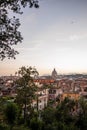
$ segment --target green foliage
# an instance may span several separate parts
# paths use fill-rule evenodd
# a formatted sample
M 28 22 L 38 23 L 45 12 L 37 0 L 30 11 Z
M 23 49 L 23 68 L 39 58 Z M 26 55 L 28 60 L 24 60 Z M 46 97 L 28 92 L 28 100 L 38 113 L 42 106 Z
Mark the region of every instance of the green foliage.
M 56 109 L 52 108 L 49 107 L 45 109 L 41 114 L 42 119 L 45 123 L 46 124 L 50 124 L 55 121 L 55 110 Z
M 0 7 L 5 8 L 7 7 L 9 9 L 16 13 L 23 13 L 21 12 L 22 8 L 25 8 L 26 6 L 38 8 L 39 7 L 38 2 L 38 0 L 2 0 L 4 1 L 0 1 Z
M 42 130 L 44 124 L 43 123 L 41 120 L 34 118 L 32 118 L 30 122 L 30 126 L 31 130 Z
M 14 16 L 11 18 L 9 18 L 9 11 L 12 12 L 21 14 L 24 12 L 21 12 L 21 9 L 25 8 L 26 6 L 38 8 L 39 7 L 38 2 L 37 0 L 0 0 L 0 59 L 2 60 L 7 57 L 10 58 L 15 58 L 15 55 L 19 53 L 13 49 L 12 46 L 12 45 L 16 45 L 19 43 L 17 42 L 22 42 L 23 39 L 20 32 L 19 33 L 18 29 L 20 25 L 20 23 L 19 19 Z
M 6 106 L 4 111 L 5 119 L 7 123 L 7 124 L 12 125 L 14 124 L 18 116 L 18 111 L 19 113 L 17 105 L 13 103 L 8 103 Z
M 77 122 L 79 118 L 80 120 L 80 116 L 77 114 L 73 115 L 73 111 L 72 110 L 76 108 L 77 104 L 77 101 L 71 100 L 67 98 L 59 104 L 58 105 L 56 109 L 55 107 L 55 109 L 51 107 L 47 108 L 42 112 L 42 116 L 41 116 L 44 123 L 45 123 L 44 125 L 44 129 L 47 130 L 82 130 L 82 128 L 77 126 L 76 122 Z M 85 125 L 84 128 L 83 126 L 84 130 L 87 128 L 86 125 L 87 124 L 84 119 L 81 121 L 83 121 Z
M 3 111 L 6 104 L 6 98 L 0 97 L 0 123 L 4 122 L 3 121 L 4 116 L 4 112 Z
M 75 101 L 73 100 L 71 100 L 67 98 L 64 98 L 66 99 L 59 104 L 58 105 L 56 111 L 56 118 L 57 120 L 67 124 L 70 124 L 73 120 L 74 122 L 74 119 L 72 115 L 72 109 L 73 109 L 75 105 Z
M 4 124 L 0 124 L 0 130 L 9 130 L 8 126 Z
M 2 60 L 6 57 L 11 58 L 15 58 L 15 55 L 19 53 L 13 49 L 11 46 L 14 45 L 15 45 L 19 42 L 21 42 L 23 38 L 22 38 L 21 34 L 18 30 L 19 26 L 20 26 L 19 19 L 15 18 L 16 17 L 10 18 L 8 17 L 8 13 L 6 9 L 1 5 L 3 4 L 0 4 L 0 59 Z
M 15 130 L 31 130 L 29 128 L 23 125 L 19 126 L 16 126 L 12 129 Z
M 35 93 L 37 89 L 37 88 L 34 82 L 34 75 L 35 77 L 38 73 L 35 68 L 29 67 L 25 68 L 27 67 L 21 67 L 19 71 L 18 70 L 18 75 L 19 73 L 20 77 L 16 82 L 17 90 L 17 94 L 16 101 L 19 106 L 20 104 L 20 106 L 24 111 L 24 119 L 25 121 L 28 113 L 30 114 L 32 110 L 31 105 L 32 101 L 35 97 Z
M 79 117 L 77 118 L 77 122 L 76 123 L 77 127 L 81 129 L 82 130 L 82 129 L 85 130 L 87 129 L 87 101 L 81 98 L 79 101 Z
M 2 122 L 0 122 L 0 130 L 19 130 L 86 130 L 87 128 L 87 101 L 82 99 L 81 99 L 77 102 L 78 101 L 71 100 L 67 98 L 64 101 L 60 102 L 56 108 L 50 107 L 45 108 L 44 110 L 40 111 L 40 119 L 38 112 L 35 112 L 30 106 L 28 113 L 29 111 L 29 115 L 26 110 L 26 123 L 21 113 L 23 109 L 24 103 L 20 111 L 16 104 L 12 103 L 5 104 L 5 109 L 4 113 L 3 113 L 5 117 L 5 120 L 2 120 Z M 22 78 L 29 76 L 30 75 L 30 80 L 31 78 L 33 82 L 33 75 L 31 76 L 31 72 L 29 71 L 30 73 L 29 75 L 23 72 L 23 70 L 26 70 L 24 67 L 21 73 L 22 74 L 21 77 Z M 4 104 L 3 101 L 5 100 L 0 100 L 0 104 Z M 8 126 L 6 125 L 5 122 L 8 124 L 10 125 Z M 24 86 L 21 86 L 21 90 L 23 88 Z M 18 87 L 19 89 L 20 87 L 20 83 Z M 28 83 L 27 80 L 26 78 L 26 83 Z M 1 111 L 3 109 L 0 109 L 0 113 Z M 27 105 L 29 105 L 28 103 L 27 101 Z M 20 94 L 20 96 L 19 99 L 21 96 Z M 27 106 L 26 109 L 27 111 Z M 75 115 L 74 113 L 75 110 Z M 25 76 L 26 74 L 27 76 Z M 24 89 L 23 90 L 24 92 Z

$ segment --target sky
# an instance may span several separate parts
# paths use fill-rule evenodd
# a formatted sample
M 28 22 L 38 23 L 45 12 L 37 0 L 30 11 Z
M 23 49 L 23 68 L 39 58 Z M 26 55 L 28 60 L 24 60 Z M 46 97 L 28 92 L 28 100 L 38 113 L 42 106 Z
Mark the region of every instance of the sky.
M 19 51 L 19 55 L 16 56 L 16 60 L 10 59 L 11 60 L 6 59 L 2 61 L 0 61 L 0 75 L 6 75 L 15 74 L 15 73 L 20 67 L 25 66 L 30 66 L 35 67 L 40 74 L 40 75 L 51 74 L 52 70 L 55 68 L 58 74 L 69 73 L 87 73 L 87 58 L 86 60 L 87 54 L 87 0 L 40 0 L 39 5 L 40 5 L 39 9 L 32 8 L 32 9 L 27 8 L 23 9 L 24 13 L 20 16 L 21 15 L 15 15 L 20 19 L 21 25 L 19 29 L 20 30 L 23 37 L 24 38 L 22 42 L 15 46 L 14 47 L 15 49 Z

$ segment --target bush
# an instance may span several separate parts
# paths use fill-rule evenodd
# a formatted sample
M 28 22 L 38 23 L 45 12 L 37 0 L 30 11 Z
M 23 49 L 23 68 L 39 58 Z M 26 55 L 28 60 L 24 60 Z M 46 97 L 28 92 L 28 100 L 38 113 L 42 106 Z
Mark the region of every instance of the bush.
M 23 125 L 21 126 L 16 126 L 12 129 L 15 130 L 31 130 Z
M 0 124 L 0 130 L 9 130 L 8 126 L 4 124 Z
M 42 129 L 44 125 L 42 121 L 38 119 L 34 118 L 32 118 L 30 122 L 30 128 L 33 130 L 42 130 Z

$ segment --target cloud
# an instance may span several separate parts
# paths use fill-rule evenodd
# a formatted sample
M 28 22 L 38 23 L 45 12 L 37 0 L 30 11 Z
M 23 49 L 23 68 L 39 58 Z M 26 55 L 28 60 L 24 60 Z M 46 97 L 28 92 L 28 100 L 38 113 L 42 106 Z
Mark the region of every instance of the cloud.
M 70 41 L 74 40 L 78 40 L 82 37 L 81 36 L 75 35 L 71 35 L 69 38 Z
M 73 40 L 80 40 L 86 38 L 87 38 L 87 34 L 80 35 L 82 34 L 78 35 L 74 34 L 76 35 L 72 35 L 68 38 L 72 41 Z
M 69 34 L 65 35 L 67 34 L 64 35 L 63 33 L 62 35 L 58 35 L 58 38 L 56 39 L 57 43 L 58 41 L 63 42 L 73 41 L 80 40 L 86 38 L 87 38 L 87 34 L 82 34 L 84 35 L 78 34 L 67 35 Z

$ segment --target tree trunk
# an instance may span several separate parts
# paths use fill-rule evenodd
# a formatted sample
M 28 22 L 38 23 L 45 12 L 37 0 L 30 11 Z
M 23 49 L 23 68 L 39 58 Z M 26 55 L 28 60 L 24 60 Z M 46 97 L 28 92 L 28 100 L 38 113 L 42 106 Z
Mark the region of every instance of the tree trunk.
M 26 115 L 27 105 L 25 100 L 24 109 L 24 123 L 26 123 Z

